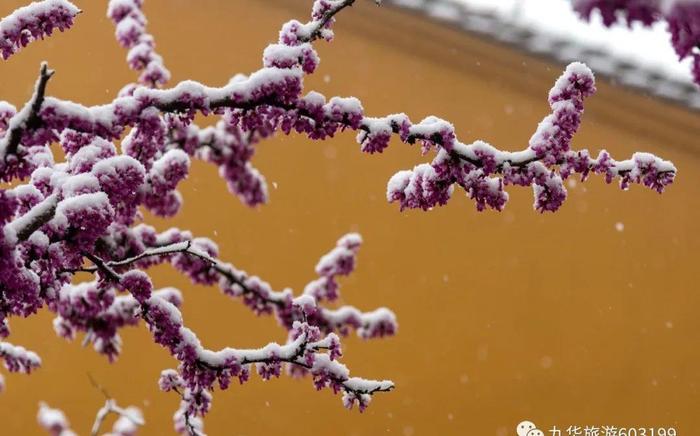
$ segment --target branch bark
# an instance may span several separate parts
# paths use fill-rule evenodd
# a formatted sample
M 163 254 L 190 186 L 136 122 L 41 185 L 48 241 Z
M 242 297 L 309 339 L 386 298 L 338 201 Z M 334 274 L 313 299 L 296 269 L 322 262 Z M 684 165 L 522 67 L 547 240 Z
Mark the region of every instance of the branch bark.
M 9 131 L 0 142 L 0 155 L 6 162 L 8 157 L 17 153 L 21 140 L 22 134 L 25 130 L 37 128 L 41 123 L 41 119 L 39 113 L 45 98 L 46 89 L 48 82 L 55 72 L 54 70 L 49 70 L 47 62 L 42 62 L 40 69 L 40 74 L 35 85 L 35 91 L 31 98 L 26 104 L 10 121 Z

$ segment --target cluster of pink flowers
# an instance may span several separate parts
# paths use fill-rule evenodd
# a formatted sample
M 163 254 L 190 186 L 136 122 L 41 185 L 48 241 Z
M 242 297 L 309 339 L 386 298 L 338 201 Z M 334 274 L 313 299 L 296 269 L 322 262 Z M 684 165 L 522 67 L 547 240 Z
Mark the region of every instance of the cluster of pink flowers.
M 76 16 L 80 11 L 77 7 L 67 0 L 45 0 L 32 3 L 15 11 L 0 22 L 0 55 L 4 60 L 16 53 L 31 42 L 51 35 L 55 29 L 63 31 L 71 27 Z
M 673 47 L 681 60 L 687 58 L 692 59 L 692 74 L 696 83 L 700 86 L 700 2 L 692 0 L 574 0 L 574 7 L 579 14 L 586 19 L 590 18 L 593 11 L 599 11 L 606 26 L 610 26 L 622 19 L 626 20 L 628 24 L 639 22 L 647 26 L 659 20 L 667 21 Z
M 116 39 L 123 47 L 128 49 L 127 60 L 128 64 L 133 70 L 141 72 L 139 82 L 148 86 L 164 85 L 170 78 L 170 73 L 164 65 L 162 57 L 155 52 L 155 44 L 153 36 L 147 33 L 145 29 L 147 20 L 142 11 L 143 0 L 110 0 L 107 15 L 116 24 Z M 134 87 L 126 87 L 126 92 Z
M 395 386 L 389 381 L 351 377 L 348 369 L 337 360 L 342 356 L 340 337 L 354 331 L 362 338 L 380 338 L 397 333 L 396 315 L 385 307 L 366 312 L 352 306 L 324 307 L 339 297 L 339 279 L 353 272 L 362 238 L 356 233 L 346 235 L 316 264 L 316 276 L 298 296 L 289 289 L 276 290 L 262 279 L 220 260 L 217 243 L 176 228 L 159 233 L 143 221 L 142 207 L 163 218 L 176 215 L 183 200 L 176 187 L 187 177 L 192 159 L 201 159 L 217 165 L 231 192 L 252 207 L 268 201 L 265 178 L 251 164 L 256 143 L 278 132 L 297 132 L 320 141 L 346 129 L 355 131 L 362 152 L 381 153 L 394 137 L 407 144 L 420 143 L 423 153 L 435 153 L 433 160 L 392 176 L 387 189 L 388 200 L 400 202 L 401 207 L 426 209 L 446 203 L 458 185 L 475 201 L 478 209 L 502 209 L 507 201 L 506 185 L 533 186 L 537 211 L 557 211 L 566 197 L 563 180 L 575 173 L 585 178 L 589 173 L 603 174 L 609 182 L 618 177 L 623 188 L 636 182 L 660 191 L 675 179 L 674 165 L 649 154 L 637 153 L 630 160 L 614 161 L 606 151 L 592 159 L 586 150 L 573 151 L 570 143 L 581 122 L 584 99 L 595 91 L 593 74 L 584 64 L 570 64 L 548 96 L 552 112 L 542 120 L 525 151 L 504 152 L 480 140 L 467 145 L 459 141 L 451 123 L 433 116 L 413 124 L 405 114 L 368 118 L 357 98 L 326 97 L 314 91 L 303 94 L 303 78 L 317 69 L 320 61 L 312 43 L 318 39 L 331 40 L 334 16 L 354 0 L 315 0 L 310 22 L 290 21 L 281 28 L 278 42 L 265 49 L 262 68 L 249 75 L 235 75 L 227 85 L 216 88 L 192 81 L 182 82 L 169 89 L 161 89 L 169 77 L 150 35 L 146 34 L 142 0 L 111 0 L 108 13 L 117 25 L 117 39 L 129 52 L 129 65 L 141 73 L 140 83 L 126 87 L 112 103 L 90 107 L 46 95 L 46 87 L 53 73 L 44 63 L 32 97 L 21 110 L 0 101 L 0 180 L 19 182 L 0 192 L 0 336 L 10 334 L 8 319 L 13 316 L 30 316 L 44 306 L 56 314 L 54 327 L 58 335 L 71 340 L 82 332 L 85 342 L 113 362 L 122 350 L 121 328 L 145 323 L 155 342 L 166 348 L 178 363 L 178 368 L 164 371 L 159 383 L 163 391 L 175 391 L 183 400 L 174 417 L 177 431 L 203 435 L 203 417 L 210 408 L 214 389 L 227 389 L 235 378 L 242 384 L 256 371 L 264 380 L 281 376 L 284 368 L 291 376 L 310 376 L 316 389 L 328 388 L 341 395 L 344 406 L 364 411 L 374 393 L 389 391 Z M 224 294 L 239 299 L 257 315 L 273 315 L 289 335 L 285 344 L 271 343 L 258 349 L 207 350 L 183 321 L 181 292 L 175 288 L 154 289 L 146 270 L 166 262 L 198 284 L 217 285 Z M 9 369 L 27 372 L 40 364 L 37 355 L 2 341 L 0 354 Z M 59 15 L 70 3 L 48 0 L 41 6 L 50 14 Z M 193 123 L 196 114 L 220 116 L 214 126 L 200 127 Z M 30 20 L 37 6 L 15 12 L 9 22 Z M 66 158 L 58 163 L 49 144 L 58 142 Z M 93 279 L 81 282 L 79 273 L 91 274 Z

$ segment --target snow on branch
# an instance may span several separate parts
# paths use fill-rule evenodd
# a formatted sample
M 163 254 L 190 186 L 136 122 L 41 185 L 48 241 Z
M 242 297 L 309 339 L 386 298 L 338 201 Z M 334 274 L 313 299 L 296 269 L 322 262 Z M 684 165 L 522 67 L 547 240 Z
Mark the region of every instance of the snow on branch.
M 37 415 L 37 420 L 40 426 L 48 432 L 50 436 L 75 436 L 76 434 L 71 430 L 69 422 L 64 413 L 59 409 L 50 408 L 46 403 L 42 402 L 39 405 L 39 409 Z
M 355 378 L 338 359 L 342 355 L 340 338 L 354 330 L 362 339 L 381 338 L 397 333 L 396 315 L 385 307 L 366 312 L 352 306 L 326 307 L 339 298 L 340 281 L 354 270 L 362 238 L 355 232 L 344 236 L 316 263 L 315 276 L 298 295 L 290 289 L 276 290 L 267 282 L 220 259 L 216 242 L 173 227 L 160 233 L 144 222 L 143 208 L 163 218 L 178 214 L 183 199 L 177 187 L 188 175 L 193 158 L 216 164 L 230 191 L 248 206 L 259 206 L 269 199 L 265 178 L 251 163 L 257 143 L 278 133 L 300 133 L 314 140 L 326 140 L 345 130 L 354 131 L 362 153 L 382 153 L 393 139 L 409 145 L 419 143 L 424 154 L 433 153 L 432 161 L 395 174 L 388 183 L 387 198 L 405 208 L 429 209 L 446 203 L 459 187 L 479 208 L 501 210 L 509 199 L 504 187 L 514 185 L 533 188 L 536 211 L 556 211 L 567 197 L 563 181 L 573 175 L 601 174 L 610 183 L 616 178 L 624 189 L 636 182 L 660 192 L 675 179 L 674 165 L 648 153 L 636 153 L 628 160 L 615 161 L 605 150 L 593 158 L 586 149 L 574 150 L 571 142 L 582 120 L 584 100 L 595 92 L 593 72 L 578 62 L 568 66 L 548 95 L 551 112 L 544 117 L 524 150 L 505 152 L 483 141 L 460 142 L 452 124 L 433 115 L 415 124 L 404 114 L 368 118 L 358 98 L 330 97 L 303 88 L 304 77 L 317 70 L 320 60 L 312 42 L 333 39 L 331 27 L 337 14 L 353 4 L 352 0 L 315 0 L 309 22 L 290 21 L 283 26 L 277 42 L 264 49 L 262 68 L 248 75 L 237 74 L 221 87 L 186 80 L 168 89 L 160 89 L 170 76 L 146 27 L 142 0 L 110 0 L 108 15 L 116 24 L 117 41 L 127 49 L 129 66 L 141 73 L 139 84 L 128 85 L 114 101 L 91 107 L 47 95 L 47 84 L 53 72 L 43 63 L 33 95 L 19 112 L 10 103 L 0 102 L 0 180 L 14 183 L 0 194 L 0 337 L 9 335 L 9 317 L 30 316 L 45 307 L 57 315 L 52 325 L 59 336 L 72 340 L 82 333 L 84 343 L 114 362 L 122 350 L 121 328 L 146 324 L 155 342 L 169 350 L 178 368 L 164 371 L 159 382 L 163 391 L 175 391 L 182 401 L 173 418 L 177 432 L 203 435 L 203 417 L 210 408 L 214 388 L 227 389 L 234 378 L 243 384 L 255 370 L 264 380 L 280 376 L 283 368 L 292 376 L 311 376 L 315 387 L 341 393 L 344 406 L 364 411 L 374 394 L 394 389 L 392 381 Z M 239 300 L 258 315 L 273 315 L 288 336 L 285 343 L 271 342 L 258 349 L 209 350 L 185 324 L 181 312 L 182 294 L 175 288 L 154 289 L 148 273 L 149 267 L 165 263 L 189 277 L 194 284 L 217 285 L 223 294 Z M 41 363 L 32 352 L 0 342 L 0 353 L 9 369 L 28 372 Z M 67 420 L 53 409 L 41 407 L 40 419 L 51 432 L 69 432 Z M 192 122 L 197 114 L 220 117 L 213 126 L 200 127 Z M 50 147 L 55 142 L 62 148 L 62 161 L 57 161 Z M 97 417 L 120 410 L 108 401 Z M 46 0 L 44 8 L 63 2 Z
M 74 19 L 81 11 L 72 3 L 67 0 L 41 0 L 18 9 L 0 21 L 0 56 L 5 59 L 16 53 L 33 41 L 51 35 L 55 29 L 63 31 L 71 27 Z
M 502 210 L 509 198 L 504 188 L 508 185 L 532 186 L 534 191 L 534 208 L 540 212 L 556 211 L 563 203 L 567 195 L 563 180 L 578 172 L 583 180 L 591 173 L 602 174 L 608 183 L 618 178 L 623 189 L 627 189 L 630 183 L 639 183 L 660 192 L 674 180 L 676 169 L 672 163 L 647 153 L 635 153 L 629 160 L 615 161 L 604 149 L 593 159 L 586 149 L 575 151 L 571 149 L 571 142 L 581 122 L 584 99 L 595 92 L 594 75 L 588 67 L 580 63 L 571 63 L 548 94 L 552 113 L 544 118 L 531 138 L 527 149 L 516 152 L 501 151 L 481 140 L 468 144 L 460 143 L 456 138 L 453 126 L 449 123 L 431 116 L 414 126 L 404 114 L 373 120 L 369 133 L 361 132 L 359 138 L 371 152 L 381 151 L 388 145 L 390 133 L 398 133 L 406 143 L 422 142 L 424 152 L 433 147 L 438 147 L 438 153 L 430 164 L 421 164 L 410 170 L 397 173 L 388 183 L 387 200 L 399 202 L 402 208 L 420 208 L 426 210 L 446 203 L 451 196 L 455 184 L 463 188 L 475 202 L 478 210 L 489 208 Z
M 0 132 L 0 170 L 1 180 L 10 180 L 15 177 L 24 177 L 31 169 L 26 167 L 27 163 L 17 155 L 23 133 L 34 128 L 40 123 L 39 112 L 44 102 L 46 89 L 48 82 L 55 72 L 49 69 L 46 63 L 41 64 L 39 77 L 36 82 L 34 92 L 31 98 L 18 113 L 13 106 L 6 107 L 4 127 Z M 34 148 L 40 156 L 34 156 L 37 162 L 45 158 L 45 153 L 41 153 L 41 148 Z
M 120 407 L 114 399 L 108 398 L 102 408 L 100 408 L 96 414 L 95 420 L 90 433 L 91 436 L 98 436 L 102 425 L 109 414 L 116 414 L 119 418 L 113 423 L 112 435 L 117 436 L 132 436 L 136 434 L 139 427 L 145 424 L 142 414 L 139 408 L 132 406 L 125 408 Z
M 63 286 L 60 299 L 66 302 L 59 311 L 63 317 L 57 319 L 57 332 L 70 332 L 91 325 L 101 325 L 104 331 L 113 331 L 138 317 L 145 321 L 152 333 L 156 342 L 167 348 L 180 363 L 178 373 L 186 390 L 182 396 L 191 398 L 185 412 L 189 417 L 202 416 L 209 411 L 211 394 L 216 382 L 222 390 L 228 388 L 234 376 L 242 383 L 248 380 L 253 365 L 264 380 L 280 376 L 283 363 L 287 365 L 291 375 L 312 375 L 316 389 L 329 387 L 335 392 L 343 392 L 343 403 L 350 408 L 356 402 L 361 411 L 365 409 L 374 393 L 393 390 L 395 384 L 386 380 L 369 380 L 350 376 L 349 369 L 335 360 L 342 354 L 339 339 L 334 333 L 323 334 L 321 328 L 308 322 L 306 316 L 316 311 L 313 298 L 286 299 L 290 312 L 296 311 L 303 321 L 293 321 L 289 329 L 289 341 L 283 345 L 272 343 L 258 349 L 241 349 L 227 348 L 217 351 L 205 349 L 195 333 L 184 325 L 183 317 L 177 306 L 181 300 L 170 301 L 163 292 L 154 293 L 148 276 L 141 271 L 133 269 L 123 274 L 117 273 L 111 266 L 125 266 L 124 261 L 111 265 L 96 257 L 92 257 L 98 272 L 102 272 L 117 287 L 127 290 L 132 296 L 117 302 L 105 283 L 91 285 Z M 208 263 L 214 262 L 209 255 L 192 250 L 188 244 L 158 249 L 139 258 L 144 260 L 151 256 L 178 253 L 194 253 L 195 257 Z M 119 340 L 92 331 L 96 336 L 95 349 L 106 354 L 118 353 Z M 82 326 L 72 321 L 76 317 L 80 321 L 100 319 Z M 197 265 L 198 276 L 207 276 L 201 269 L 202 265 Z M 81 301 L 85 314 L 76 314 Z M 107 308 L 95 317 L 101 308 Z M 106 302 L 115 302 L 106 307 Z M 168 386 L 162 381 L 160 386 Z
M 96 414 L 94 423 L 89 434 L 92 436 L 98 436 L 100 433 L 100 429 L 108 415 L 113 414 L 118 416 L 112 427 L 112 431 L 107 435 L 112 436 L 136 436 L 139 428 L 145 424 L 141 410 L 134 406 L 123 408 L 118 405 L 115 400 L 111 398 L 107 398 L 103 407 L 98 410 Z M 45 403 L 41 401 L 37 415 L 38 424 L 51 436 L 76 436 L 76 433 L 72 430 L 69 421 L 62 410 L 50 407 Z
M 279 36 L 280 42 L 287 46 L 296 46 L 300 44 L 311 42 L 320 38 L 330 41 L 334 38 L 334 34 L 331 27 L 335 21 L 335 15 L 344 9 L 353 5 L 356 0 L 316 0 L 313 5 L 311 19 L 309 22 L 303 24 L 296 20 L 292 20 L 288 22 L 283 26 Z
M 244 131 L 282 129 L 286 134 L 294 130 L 307 134 L 311 139 L 324 139 L 345 128 L 357 130 L 363 152 L 383 152 L 394 133 L 405 143 L 422 142 L 424 153 L 434 147 L 438 152 L 433 163 L 419 165 L 411 171 L 400 172 L 389 182 L 388 195 L 389 201 L 399 201 L 402 207 L 427 209 L 447 202 L 456 184 L 464 188 L 480 210 L 487 206 L 501 210 L 507 201 L 504 185 L 533 185 L 537 198 L 535 208 L 541 211 L 554 211 L 561 205 L 567 194 L 561 180 L 576 172 L 585 178 L 590 172 L 603 174 L 609 182 L 618 176 L 624 189 L 632 182 L 641 183 L 660 192 L 673 180 L 675 169 L 672 164 L 647 154 L 637 155 L 626 161 L 616 162 L 604 151 L 594 160 L 586 150 L 576 151 L 570 150 L 570 143 L 581 121 L 584 99 L 595 91 L 593 74 L 584 64 L 574 63 L 569 66 L 550 93 L 551 114 L 542 121 L 526 150 L 515 152 L 501 151 L 480 140 L 467 145 L 458 141 L 452 124 L 436 117 L 429 117 L 414 125 L 404 113 L 381 118 L 364 118 L 361 104 L 354 98 L 333 98 L 327 104 L 321 95 L 313 92 L 301 98 L 301 69 L 265 67 L 247 78 L 235 80 L 221 88 L 210 88 L 194 82 L 184 82 L 169 90 L 137 89 L 133 96 L 119 98 L 109 105 L 90 108 L 47 97 L 40 114 L 43 126 L 34 134 L 43 137 L 46 133 L 69 129 L 89 135 L 117 138 L 127 126 L 149 122 L 153 110 L 191 119 L 196 112 L 229 111 L 229 122 Z M 159 130 L 149 133 L 164 136 Z
M 38 368 L 41 364 L 41 360 L 37 354 L 31 351 L 27 350 L 23 347 L 10 344 L 6 342 L 0 342 L 0 357 L 4 362 L 5 367 L 12 372 L 30 373 L 34 369 Z
M 288 330 L 292 330 L 294 322 L 306 319 L 324 333 L 339 332 L 344 335 L 355 329 L 362 338 L 382 337 L 394 334 L 397 329 L 396 317 L 388 308 L 380 308 L 370 312 L 363 312 L 352 306 L 343 306 L 336 309 L 325 308 L 322 304 L 323 300 L 333 301 L 338 298 L 336 276 L 349 274 L 354 270 L 356 252 L 360 238 L 358 234 L 349 234 L 340 239 L 336 248 L 320 260 L 319 265 L 325 265 L 325 269 L 320 271 L 323 286 L 307 285 L 302 295 L 295 297 L 291 289 L 275 292 L 268 283 L 256 276 L 251 276 L 230 264 L 217 260 L 218 249 L 213 241 L 203 238 L 192 238 L 191 234 L 174 228 L 157 235 L 152 227 L 140 225 L 130 237 L 133 241 L 143 245 L 144 250 L 135 256 L 115 261 L 103 261 L 94 257 L 92 266 L 63 271 L 72 273 L 83 272 L 96 273 L 101 272 L 114 281 L 119 281 L 119 271 L 129 271 L 135 268 L 145 269 L 163 262 L 168 262 L 196 283 L 206 285 L 218 284 L 223 294 L 233 297 L 240 297 L 246 305 L 257 314 L 274 314 L 280 324 Z M 91 318 L 92 314 L 76 314 L 76 304 L 80 301 L 96 301 L 88 295 L 101 292 L 97 282 L 86 282 L 78 286 L 63 287 L 59 292 L 58 314 L 64 316 L 59 323 L 64 331 L 86 330 L 83 320 Z M 110 315 L 99 322 L 95 320 L 91 324 L 106 326 L 108 331 L 116 333 L 116 328 L 132 324 L 134 309 L 133 302 L 121 299 L 104 310 Z M 181 297 L 178 292 L 175 298 L 170 297 L 164 298 L 176 306 L 180 305 Z M 339 250 L 347 251 L 344 256 L 337 256 Z M 123 315 L 115 316 L 114 310 L 118 310 Z M 116 322 L 115 328 L 110 327 L 110 321 Z M 72 339 L 74 333 L 63 335 Z M 147 249 L 149 242 L 155 245 Z M 119 342 L 110 338 L 108 342 Z

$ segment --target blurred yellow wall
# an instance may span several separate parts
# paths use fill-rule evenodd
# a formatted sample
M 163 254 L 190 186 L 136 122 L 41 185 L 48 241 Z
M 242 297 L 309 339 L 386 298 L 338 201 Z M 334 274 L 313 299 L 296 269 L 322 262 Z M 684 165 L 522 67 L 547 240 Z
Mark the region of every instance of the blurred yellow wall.
M 676 426 L 682 435 L 700 434 L 698 384 L 700 380 L 700 328 L 697 268 L 700 238 L 699 115 L 601 82 L 598 94 L 587 102 L 584 124 L 575 141 L 576 148 L 607 149 L 620 158 L 642 149 L 675 161 L 680 173 L 676 183 L 662 196 L 636 186 L 627 193 L 596 178 L 569 189 L 570 197 L 558 214 L 534 213 L 530 189 L 511 189 L 511 202 L 503 213 L 479 213 L 459 191 L 448 206 L 425 213 L 401 213 L 384 199 L 386 181 L 394 172 L 424 161 L 417 148 L 395 143 L 381 156 L 362 155 L 350 132 L 325 143 L 281 136 L 260 145 L 254 162 L 267 177 L 271 190 L 271 204 L 253 211 L 228 194 L 214 167 L 197 163 L 183 188 L 185 207 L 176 220 L 156 222 L 160 229 L 175 225 L 219 241 L 223 258 L 270 281 L 275 288 L 291 286 L 298 290 L 313 277 L 316 260 L 346 231 L 360 231 L 365 239 L 357 273 L 342 282 L 343 301 L 368 310 L 385 304 L 396 311 L 401 327 L 395 339 L 365 342 L 353 337 L 345 341 L 345 361 L 356 375 L 394 379 L 397 390 L 376 397 L 367 413 L 348 412 L 330 392 L 315 392 L 309 380 L 254 381 L 215 394 L 213 409 L 205 424 L 211 435 L 512 435 L 516 424 L 527 417 L 544 429 L 556 425 Z M 335 43 L 318 43 L 323 64 L 305 86 L 328 95 L 354 95 L 361 99 L 368 115 L 405 111 L 416 121 L 431 113 L 453 121 L 463 142 L 480 138 L 504 149 L 522 149 L 541 118 L 549 112 L 545 95 L 563 68 L 388 8 L 377 8 L 364 0 L 340 16 Z M 78 432 L 86 435 L 103 397 L 88 381 L 88 372 L 122 404 L 140 405 L 148 422 L 143 435 L 172 434 L 171 417 L 179 399 L 156 389 L 157 375 L 174 363 L 142 327 L 125 331 L 123 356 L 112 366 L 91 350 L 55 337 L 48 312 L 27 320 L 13 319 L 11 341 L 40 352 L 45 366 L 30 376 L 7 375 L 7 391 L 0 396 L 0 435 L 42 434 L 34 421 L 40 399 L 64 410 Z M 149 27 L 176 80 L 192 79 L 219 86 L 236 72 L 258 69 L 263 48 L 276 37 L 280 24 L 291 18 L 306 19 L 311 1 L 146 0 Z M 36 43 L 0 65 L 0 97 L 20 105 L 29 97 L 40 61 L 46 59 L 57 72 L 48 93 L 88 104 L 107 102 L 132 78 L 105 14 L 106 1 L 75 0 L 84 11 L 73 30 Z M 286 336 L 270 317 L 257 318 L 239 303 L 222 296 L 217 289 L 194 286 L 165 267 L 154 274 L 157 286 L 177 286 L 185 292 L 184 318 L 209 347 L 252 347 Z M 0 13 L 4 16 L 24 1 L 3 0 Z

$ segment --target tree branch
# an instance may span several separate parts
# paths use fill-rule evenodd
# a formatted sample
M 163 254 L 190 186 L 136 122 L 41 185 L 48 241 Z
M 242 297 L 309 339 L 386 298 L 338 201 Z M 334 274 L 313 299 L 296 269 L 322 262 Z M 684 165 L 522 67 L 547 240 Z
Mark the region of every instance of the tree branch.
M 114 399 L 108 398 L 105 402 L 104 406 L 97 411 L 95 420 L 91 429 L 91 436 L 98 436 L 100 432 L 100 428 L 109 414 L 113 413 L 119 416 L 127 419 L 137 426 L 143 426 L 146 422 L 134 413 L 131 413 L 127 410 L 117 405 L 116 401 Z
M 322 31 L 334 17 L 337 14 L 347 7 L 352 6 L 356 0 L 337 0 L 331 3 L 331 7 L 324 13 L 321 18 L 313 21 L 306 26 L 311 26 L 308 38 L 300 38 L 301 41 L 306 42 L 312 42 L 322 36 Z
M 49 70 L 47 62 L 42 62 L 40 68 L 40 73 L 35 86 L 35 90 L 31 98 L 22 109 L 10 120 L 9 125 L 8 132 L 0 141 L 0 156 L 7 162 L 8 157 L 16 154 L 24 131 L 38 128 L 42 122 L 39 113 L 45 98 L 46 89 L 48 82 L 55 72 L 54 70 Z
M 25 241 L 37 230 L 47 223 L 54 217 L 58 202 L 58 194 L 53 193 L 33 207 L 26 213 L 8 224 L 7 227 L 14 231 L 19 242 Z
M 330 343 L 325 341 L 330 337 L 311 343 L 304 332 L 292 342 L 284 345 L 273 343 L 259 349 L 242 349 L 226 348 L 218 351 L 214 351 L 203 348 L 194 333 L 182 324 L 182 315 L 176 307 L 160 297 L 153 296 L 140 303 L 143 318 L 153 332 L 168 332 L 172 337 L 164 343 L 162 338 L 158 341 L 167 347 L 175 357 L 179 357 L 185 348 L 191 347 L 196 356 L 195 363 L 199 367 L 218 372 L 229 370 L 232 364 L 241 366 L 255 363 L 262 364 L 277 364 L 284 362 L 310 370 L 315 370 L 317 363 L 308 363 L 300 358 L 308 352 L 314 353 L 328 347 Z M 391 391 L 396 386 L 390 381 L 365 380 L 341 375 L 348 372 L 347 368 L 331 359 L 322 364 L 320 369 L 330 381 L 340 386 L 348 393 L 359 395 Z M 95 265 L 102 272 L 120 281 L 122 276 L 110 268 L 106 262 L 96 256 L 91 256 L 96 260 Z M 203 254 L 204 258 L 212 259 L 207 255 Z

